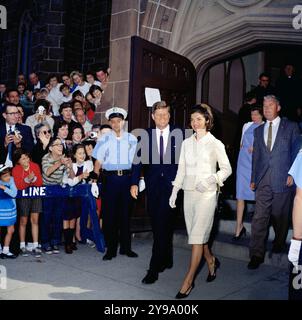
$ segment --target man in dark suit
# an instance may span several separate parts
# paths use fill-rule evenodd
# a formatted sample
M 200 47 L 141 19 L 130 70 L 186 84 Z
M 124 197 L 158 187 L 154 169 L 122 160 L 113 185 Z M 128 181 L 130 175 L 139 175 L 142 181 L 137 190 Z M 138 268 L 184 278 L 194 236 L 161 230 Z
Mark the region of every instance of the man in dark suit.
M 174 210 L 169 207 L 169 198 L 172 191 L 172 182 L 175 178 L 177 172 L 179 151 L 178 154 L 176 148 L 181 146 L 181 141 L 176 142 L 172 132 L 175 128 L 169 125 L 170 115 L 170 107 L 163 101 L 153 104 L 152 119 L 154 120 L 156 128 L 151 128 L 147 129 L 147 137 L 141 139 L 138 146 L 142 146 L 143 152 L 149 151 L 149 155 L 141 154 L 143 160 L 132 167 L 133 175 L 131 190 L 131 194 L 133 198 L 137 199 L 138 193 L 138 185 L 142 170 L 143 171 L 146 187 L 148 213 L 150 214 L 154 241 L 153 242 L 152 255 L 149 268 L 147 275 L 143 278 L 142 282 L 146 284 L 154 283 L 158 278 L 158 273 L 163 271 L 167 268 L 172 268 L 173 264 L 173 249 L 172 245 L 173 235 L 173 226 Z M 183 132 L 179 128 L 180 140 L 183 140 Z M 143 147 L 149 145 L 148 149 Z
M 3 114 L 5 121 L 1 122 L 0 131 L 0 163 L 4 163 L 12 167 L 12 157 L 13 153 L 17 148 L 21 148 L 26 151 L 30 153 L 32 151 L 34 144 L 31 129 L 29 126 L 24 125 L 17 123 L 19 116 L 19 112 L 18 108 L 14 105 L 8 103 L 5 107 Z
M 29 76 L 29 83 L 28 88 L 30 91 L 34 91 L 36 89 L 41 89 L 45 87 L 45 83 L 41 80 L 39 79 L 38 75 L 34 72 L 32 72 Z
M 251 188 L 256 191 L 255 198 L 256 202 L 255 211 L 252 222 L 250 246 L 250 255 L 251 259 L 248 265 L 248 269 L 257 269 L 264 260 L 267 232 L 270 219 L 272 217 L 272 223 L 275 233 L 275 237 L 272 250 L 273 253 L 279 253 L 283 250 L 286 240 L 288 230 L 289 216 L 292 204 L 294 188 L 293 178 L 287 174 L 298 152 L 296 140 L 299 138 L 299 129 L 297 124 L 279 117 L 279 113 L 281 109 L 278 99 L 272 95 L 264 96 L 263 112 L 267 122 L 254 130 L 254 141 L 252 163 Z

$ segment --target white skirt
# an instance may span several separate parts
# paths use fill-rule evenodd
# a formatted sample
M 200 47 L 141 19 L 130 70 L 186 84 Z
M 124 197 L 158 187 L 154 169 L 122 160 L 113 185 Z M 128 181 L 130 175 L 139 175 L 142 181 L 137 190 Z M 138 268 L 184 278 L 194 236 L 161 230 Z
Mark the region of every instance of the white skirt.
M 188 244 L 204 244 L 208 242 L 209 238 L 212 228 L 214 219 L 214 215 L 216 206 L 216 191 L 209 191 L 202 193 L 195 191 L 184 191 L 184 212 L 185 220 L 188 236 Z

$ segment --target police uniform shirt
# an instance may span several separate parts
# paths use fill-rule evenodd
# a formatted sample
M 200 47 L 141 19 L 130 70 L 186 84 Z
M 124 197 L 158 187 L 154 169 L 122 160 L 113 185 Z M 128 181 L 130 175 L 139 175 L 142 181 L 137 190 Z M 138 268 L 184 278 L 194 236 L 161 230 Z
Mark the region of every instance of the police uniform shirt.
M 136 150 L 137 142 L 137 138 L 133 135 L 127 132 L 123 132 L 121 136 L 117 137 L 114 131 L 112 131 L 101 137 L 93 151 L 92 156 L 96 159 L 101 163 L 103 169 L 108 171 L 125 170 L 130 170 L 132 166 L 133 161 Z

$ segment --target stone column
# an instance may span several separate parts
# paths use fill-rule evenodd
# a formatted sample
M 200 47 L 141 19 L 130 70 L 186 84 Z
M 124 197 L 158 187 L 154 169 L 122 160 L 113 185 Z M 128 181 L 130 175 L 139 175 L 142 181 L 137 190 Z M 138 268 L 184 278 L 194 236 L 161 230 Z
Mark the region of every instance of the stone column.
M 97 109 L 93 123 L 106 123 L 106 120 L 104 116 L 106 110 L 112 106 L 119 106 L 128 110 L 129 80 L 130 76 L 130 63 L 131 41 L 131 36 L 138 34 L 139 13 L 140 1 L 138 0 L 126 0 L 122 1 L 118 0 L 113 0 L 112 3 L 111 26 L 110 31 L 110 52 L 109 65 L 111 69 L 110 77 L 108 85 L 103 96 L 101 107 Z

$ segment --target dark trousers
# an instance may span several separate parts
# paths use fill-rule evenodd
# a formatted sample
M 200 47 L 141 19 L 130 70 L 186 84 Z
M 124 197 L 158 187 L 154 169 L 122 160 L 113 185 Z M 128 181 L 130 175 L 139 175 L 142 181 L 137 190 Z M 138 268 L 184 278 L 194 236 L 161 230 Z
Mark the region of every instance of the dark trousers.
M 62 208 L 62 202 L 65 199 L 59 198 L 44 198 L 43 201 L 43 212 L 41 215 L 41 244 L 43 249 L 45 249 L 51 245 L 57 245 L 61 243 L 62 228 L 63 224 L 62 213 L 63 215 Z
M 275 233 L 275 238 L 273 242 L 274 248 L 281 250 L 285 245 L 289 224 L 289 217 L 290 217 L 293 200 L 293 191 L 290 187 L 288 192 L 278 193 L 274 193 L 271 188 L 271 175 L 269 169 L 263 178 L 256 190 L 255 201 L 256 199 L 255 211 L 253 216 L 251 228 L 250 251 L 250 256 L 256 256 L 264 259 L 269 224 L 271 219 L 273 228 Z
M 104 177 L 102 188 L 102 206 L 103 228 L 104 236 L 108 251 L 111 254 L 116 254 L 118 245 L 120 241 L 120 250 L 128 252 L 127 251 L 131 250 L 131 241 L 129 215 L 131 200 L 130 190 L 131 182 L 130 175 L 119 176 L 115 175 L 111 175 Z
M 148 192 L 148 211 L 150 215 L 153 235 L 152 257 L 151 257 L 149 269 L 154 272 L 158 272 L 162 270 L 168 264 L 173 264 L 173 240 L 174 218 L 174 211 L 170 208 L 169 203 L 169 198 L 171 194 L 172 188 L 168 188 L 165 184 L 159 181 L 155 188 L 147 188 Z

